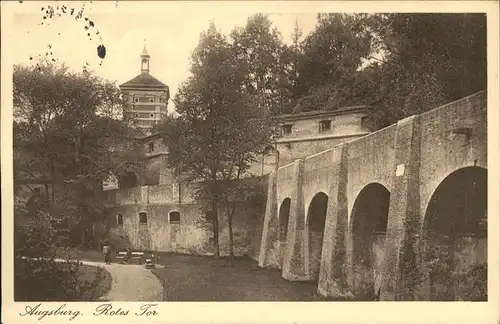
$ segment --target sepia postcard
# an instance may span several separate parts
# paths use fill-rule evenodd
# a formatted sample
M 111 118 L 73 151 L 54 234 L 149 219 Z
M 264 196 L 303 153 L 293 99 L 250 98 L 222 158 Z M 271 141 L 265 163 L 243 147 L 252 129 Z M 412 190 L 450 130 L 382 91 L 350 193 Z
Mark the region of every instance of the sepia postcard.
M 158 322 L 169 323 L 499 323 L 499 186 L 499 2 L 493 1 L 75 1 L 1 1 L 2 141 L 2 323 Z

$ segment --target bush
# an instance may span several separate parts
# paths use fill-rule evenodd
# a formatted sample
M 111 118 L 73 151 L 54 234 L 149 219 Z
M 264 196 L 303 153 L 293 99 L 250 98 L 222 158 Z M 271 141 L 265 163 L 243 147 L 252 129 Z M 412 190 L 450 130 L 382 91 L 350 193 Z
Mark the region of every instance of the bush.
M 83 281 L 81 276 L 82 270 L 81 263 L 73 261 L 59 262 L 55 261 L 56 251 L 64 251 L 68 259 L 73 252 L 69 246 L 69 233 L 68 226 L 59 218 L 54 217 L 46 210 L 31 208 L 30 212 L 26 207 L 26 203 L 20 199 L 16 199 L 15 206 L 15 253 L 14 268 L 15 272 L 14 285 L 15 300 L 22 301 L 69 301 L 92 300 L 94 292 L 105 275 L 104 269 L 100 268 Z
M 458 299 L 473 301 L 488 301 L 487 284 L 487 263 L 482 263 L 480 264 L 471 266 L 464 271 L 460 273 L 456 274 L 456 280 L 458 284 L 458 289 L 457 293 Z
M 81 269 L 82 263 L 73 261 L 57 262 L 50 259 L 39 259 L 16 258 L 14 268 L 15 272 L 14 285 L 15 301 L 89 301 L 94 299 L 94 292 L 103 278 L 105 270 L 99 267 L 94 277 L 89 280 L 80 280 Z

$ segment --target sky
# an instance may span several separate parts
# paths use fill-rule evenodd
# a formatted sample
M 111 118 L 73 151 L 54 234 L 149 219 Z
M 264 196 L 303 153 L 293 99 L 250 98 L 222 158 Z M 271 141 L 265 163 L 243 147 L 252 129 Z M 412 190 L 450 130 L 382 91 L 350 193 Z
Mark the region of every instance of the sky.
M 116 82 L 120 84 L 140 74 L 140 55 L 143 49 L 145 37 L 150 60 L 150 73 L 170 87 L 171 96 L 174 97 L 180 84 L 188 77 L 191 53 L 198 44 L 200 33 L 206 30 L 211 20 L 223 34 L 228 35 L 235 26 L 245 26 L 248 17 L 260 11 L 257 6 L 244 6 L 232 3 L 166 2 L 124 2 L 107 1 L 103 2 L 85 2 L 85 16 L 94 22 L 95 26 L 89 37 L 83 20 L 77 22 L 70 14 L 44 21 L 42 9 L 47 3 L 41 2 L 28 2 L 18 3 L 13 19 L 12 37 L 15 40 L 12 45 L 14 64 L 33 64 L 40 55 L 55 59 L 80 72 L 85 64 L 96 75 Z M 316 20 L 316 12 L 308 12 L 307 8 L 298 9 L 294 7 L 295 12 L 274 11 L 266 12 L 274 25 L 281 32 L 284 42 L 289 43 L 297 21 L 305 36 L 314 28 Z M 98 59 L 96 47 L 102 42 L 95 34 L 97 30 L 106 48 L 106 56 L 104 60 Z M 81 2 L 59 3 L 62 7 L 63 3 L 70 7 L 80 8 Z M 174 110 L 171 103 L 168 110 Z

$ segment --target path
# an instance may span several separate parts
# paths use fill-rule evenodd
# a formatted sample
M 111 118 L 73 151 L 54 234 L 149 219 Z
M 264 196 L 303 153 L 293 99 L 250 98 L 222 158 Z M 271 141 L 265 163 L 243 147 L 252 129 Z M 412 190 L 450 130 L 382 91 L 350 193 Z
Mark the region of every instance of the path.
M 126 265 L 113 263 L 109 265 L 105 265 L 103 262 L 81 261 L 84 264 L 103 267 L 110 273 L 112 280 L 111 288 L 107 294 L 99 299 L 101 300 L 112 301 L 162 301 L 163 288 L 161 283 L 153 273 L 142 265 Z

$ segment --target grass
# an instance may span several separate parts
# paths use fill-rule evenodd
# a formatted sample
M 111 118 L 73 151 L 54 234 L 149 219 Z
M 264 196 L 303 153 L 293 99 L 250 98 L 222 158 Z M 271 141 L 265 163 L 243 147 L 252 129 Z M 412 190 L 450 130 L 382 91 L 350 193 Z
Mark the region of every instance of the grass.
M 276 269 L 265 269 L 257 267 L 257 262 L 249 258 L 216 258 L 209 256 L 195 256 L 176 254 L 162 254 L 159 262 L 166 267 L 152 270 L 162 283 L 164 288 L 163 301 L 303 301 L 326 300 L 316 293 L 317 284 L 313 282 L 291 282 L 281 278 L 281 271 Z
M 103 268 L 100 268 L 102 277 L 98 285 L 92 293 L 92 295 L 90 298 L 91 301 L 97 301 L 101 297 L 107 294 L 107 293 L 111 288 L 111 276 L 107 270 Z M 84 282 L 82 281 L 87 281 L 92 282 L 96 277 L 98 271 L 98 267 L 84 264 L 85 265 L 80 265 L 79 270 L 79 275 L 78 280 Z

